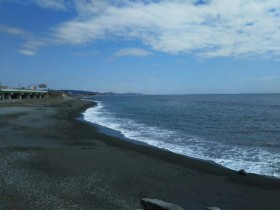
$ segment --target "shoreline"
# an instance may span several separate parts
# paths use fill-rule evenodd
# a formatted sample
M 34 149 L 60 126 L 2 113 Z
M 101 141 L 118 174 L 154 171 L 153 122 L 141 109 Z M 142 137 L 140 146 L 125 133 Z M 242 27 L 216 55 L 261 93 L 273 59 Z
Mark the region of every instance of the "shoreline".
M 157 147 L 153 145 L 148 144 L 148 143 L 133 139 L 126 137 L 121 131 L 117 130 L 101 125 L 85 120 L 83 116 L 83 113 L 85 113 L 87 109 L 92 108 L 98 106 L 98 102 L 91 100 L 86 100 L 94 103 L 93 106 L 88 107 L 84 110 L 81 113 L 80 121 L 81 119 L 81 121 L 90 125 L 98 129 L 100 133 L 104 134 L 105 135 L 117 138 L 120 140 L 126 141 L 136 145 L 141 145 L 161 150 L 168 152 L 191 159 L 204 162 L 220 167 L 230 170 L 236 173 L 239 171 L 225 166 L 214 161 L 215 160 L 197 158 L 182 154 L 163 148 Z M 249 172 L 247 171 L 248 174 L 254 174 L 258 176 L 261 176 L 274 179 L 278 179 L 280 182 L 280 177 L 274 176 L 272 175 L 260 174 L 253 172 Z M 238 169 L 241 170 L 242 168 Z
M 141 146 L 145 148 L 149 155 L 155 155 L 155 150 L 160 154 L 161 152 L 162 156 L 166 156 L 169 152 L 170 157 L 172 155 L 174 156 L 174 160 L 178 160 L 178 162 L 185 161 L 182 159 L 186 159 L 188 161 L 194 161 L 194 164 L 188 165 L 188 167 L 193 167 L 193 169 L 201 170 L 205 171 L 205 168 L 209 168 L 216 167 L 221 169 L 223 174 L 225 173 L 229 173 L 230 175 L 237 174 L 238 171 L 229 168 L 215 162 L 211 160 L 206 160 L 189 156 L 180 154 L 166 149 L 157 147 L 144 142 L 139 141 L 125 137 L 121 132 L 107 127 L 92 123 L 83 119 L 82 115 L 86 109 L 95 107 L 98 103 L 94 101 L 90 101 L 88 102 L 93 102 L 93 106 L 86 107 L 84 111 L 83 108 L 80 113 L 80 119 L 77 120 L 79 120 L 83 123 L 85 123 L 93 127 L 102 135 L 116 139 L 118 140 L 116 141 L 123 141 L 129 144 L 133 147 L 133 145 L 137 146 Z M 275 180 L 280 182 L 280 178 L 275 176 L 263 175 L 264 174 L 250 173 L 249 171 L 248 175 L 258 177 L 262 177 L 266 179 L 270 179 Z M 109 134 L 105 131 L 100 131 L 100 127 L 102 130 L 103 128 L 114 131 L 114 132 L 119 133 L 121 133 L 119 135 Z M 209 167 L 207 166 L 203 169 L 195 167 L 195 163 L 198 163 L 199 161 L 199 165 L 202 164 L 209 165 Z M 135 148 L 136 152 L 137 151 L 141 150 Z M 206 170 L 206 172 L 210 172 L 210 171 L 210 170 Z M 216 173 L 213 171 L 211 169 L 211 173 L 212 172 Z M 118 136 L 120 135 L 124 136 L 122 137 Z M 175 161 L 171 161 L 175 163 L 177 162 Z M 113 145 L 115 145 L 114 142 Z
M 279 179 L 250 173 L 246 176 L 237 175 L 233 170 L 209 162 L 188 157 L 153 147 L 122 140 L 99 132 L 97 128 L 78 119 L 87 108 L 92 107 L 93 103 L 76 99 L 60 99 L 53 102 L 41 101 L 39 105 L 29 104 L 0 104 L 0 107 L 30 107 L 32 111 L 11 115 L 2 115 L 6 120 L 5 125 L 1 123 L 0 127 L 1 131 L 10 129 L 17 132 L 11 133 L 7 132 L 2 139 L 0 172 L 4 174 L 2 182 L 7 186 L 1 185 L 4 198 L 0 202 L 0 206 L 13 207 L 25 206 L 40 209 L 73 207 L 89 209 L 93 207 L 97 209 L 133 209 L 140 208 L 140 198 L 145 197 L 155 198 L 178 204 L 187 209 L 203 209 L 207 206 L 217 206 L 223 209 L 276 209 L 280 207 L 279 195 L 280 183 Z M 17 139 L 14 144 L 3 147 L 4 138 L 10 139 L 9 144 Z M 33 117 L 42 120 L 41 124 L 27 120 Z M 11 171 L 16 172 L 17 176 L 8 177 Z M 72 108 L 66 107 L 64 103 L 72 103 Z M 18 138 L 22 138 L 21 145 L 17 145 Z M 35 144 L 30 146 L 30 141 Z M 36 116 L 32 113 L 37 111 Z M 12 184 L 10 179 L 14 179 Z M 30 190 L 26 189 L 28 185 Z

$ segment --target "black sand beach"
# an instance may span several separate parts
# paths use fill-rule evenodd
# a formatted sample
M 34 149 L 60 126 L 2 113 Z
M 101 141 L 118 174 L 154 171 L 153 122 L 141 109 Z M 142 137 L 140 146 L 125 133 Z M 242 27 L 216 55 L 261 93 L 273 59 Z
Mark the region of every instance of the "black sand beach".
M 180 205 L 185 209 L 204 209 L 208 206 L 216 206 L 226 210 L 280 209 L 280 180 L 253 174 L 246 176 L 239 175 L 234 171 L 203 161 L 192 159 L 154 148 L 127 142 L 101 133 L 93 126 L 76 119 L 84 109 L 95 105 L 91 102 L 74 99 L 45 99 L 43 100 L 33 100 L 9 102 L 5 101 L 0 102 L 0 185 L 0 209 L 130 209 L 141 208 L 140 199 L 144 197 L 155 198 Z

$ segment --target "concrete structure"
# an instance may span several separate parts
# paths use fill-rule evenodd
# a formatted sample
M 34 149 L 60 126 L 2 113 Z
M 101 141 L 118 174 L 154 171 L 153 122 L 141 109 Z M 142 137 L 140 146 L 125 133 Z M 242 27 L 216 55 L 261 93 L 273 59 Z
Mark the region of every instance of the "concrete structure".
M 20 89 L 0 89 L 0 100 L 13 99 L 38 99 L 45 98 L 47 95 L 48 91 L 42 90 L 38 90 Z

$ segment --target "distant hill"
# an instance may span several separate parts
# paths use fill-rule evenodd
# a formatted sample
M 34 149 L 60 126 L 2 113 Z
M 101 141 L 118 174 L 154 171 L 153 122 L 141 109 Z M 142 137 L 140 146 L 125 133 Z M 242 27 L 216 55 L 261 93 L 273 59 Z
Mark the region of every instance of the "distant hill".
M 71 90 L 65 89 L 67 90 L 56 90 L 57 92 L 66 93 L 70 95 L 89 95 L 87 96 L 95 95 L 112 96 L 140 96 L 145 94 L 137 93 L 120 93 L 108 92 L 102 93 L 90 91 L 78 90 Z
M 59 92 L 65 92 L 70 95 L 101 95 L 101 93 L 97 92 L 90 91 L 78 90 L 56 90 Z
M 106 93 L 102 93 L 101 95 L 108 96 L 141 96 L 145 94 L 137 93 L 118 93 L 108 92 L 104 92 Z

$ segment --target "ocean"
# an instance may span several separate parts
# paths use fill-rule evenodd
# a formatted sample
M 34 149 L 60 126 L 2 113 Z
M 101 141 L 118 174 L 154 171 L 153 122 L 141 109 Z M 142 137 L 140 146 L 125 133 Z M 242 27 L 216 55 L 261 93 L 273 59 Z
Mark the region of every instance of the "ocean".
M 234 95 L 193 95 L 123 96 L 100 96 L 92 97 L 91 100 L 96 101 L 98 106 L 87 109 L 83 114 L 84 120 L 107 129 L 101 129 L 108 134 L 113 135 L 118 134 L 132 141 L 141 142 L 176 153 L 196 158 L 213 161 L 228 168 L 236 170 L 244 169 L 248 172 L 271 176 L 280 177 L 280 94 L 238 94 Z M 110 130 L 115 132 L 107 132 Z

